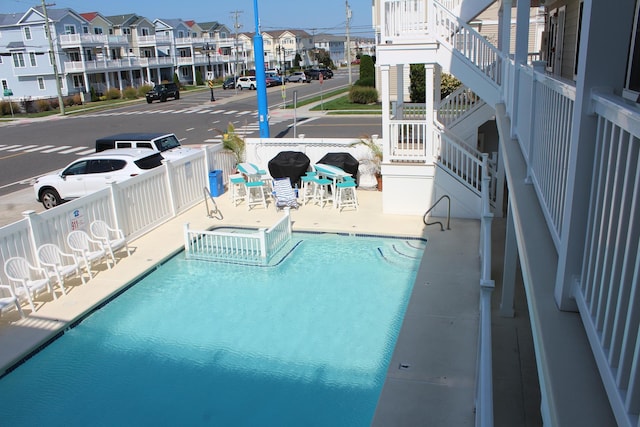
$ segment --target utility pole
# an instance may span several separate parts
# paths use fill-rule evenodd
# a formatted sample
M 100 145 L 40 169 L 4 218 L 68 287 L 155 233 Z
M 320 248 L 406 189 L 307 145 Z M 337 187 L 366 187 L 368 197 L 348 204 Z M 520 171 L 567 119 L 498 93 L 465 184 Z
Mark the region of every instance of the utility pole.
M 350 87 L 352 84 L 352 72 L 351 60 L 350 37 L 350 30 L 351 10 L 349 6 L 348 0 L 345 0 L 346 8 L 346 54 L 348 69 L 348 83 Z
M 235 44 L 235 63 L 234 78 L 237 79 L 238 75 L 238 30 L 241 26 L 239 23 L 238 18 L 239 20 L 239 14 L 243 13 L 243 11 L 238 10 L 234 10 L 236 11 L 231 12 L 234 17 Z M 235 85 L 234 83 L 234 87 L 235 89 Z
M 59 106 L 61 115 L 65 115 L 65 109 L 63 100 L 62 93 L 56 59 L 54 51 L 53 39 L 50 28 L 48 15 L 46 7 L 45 0 L 42 0 L 42 4 L 45 21 L 45 29 L 48 40 L 49 46 L 49 50 L 50 60 L 52 64 L 53 70 L 57 91 Z M 55 3 L 50 5 L 55 6 Z

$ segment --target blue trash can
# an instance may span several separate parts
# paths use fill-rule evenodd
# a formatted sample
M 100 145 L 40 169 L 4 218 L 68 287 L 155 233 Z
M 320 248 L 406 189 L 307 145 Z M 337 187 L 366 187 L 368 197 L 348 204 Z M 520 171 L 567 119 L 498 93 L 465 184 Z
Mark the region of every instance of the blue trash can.
M 210 192 L 211 196 L 216 197 L 220 196 L 224 193 L 223 174 L 223 170 L 214 170 L 209 172 L 209 180 Z

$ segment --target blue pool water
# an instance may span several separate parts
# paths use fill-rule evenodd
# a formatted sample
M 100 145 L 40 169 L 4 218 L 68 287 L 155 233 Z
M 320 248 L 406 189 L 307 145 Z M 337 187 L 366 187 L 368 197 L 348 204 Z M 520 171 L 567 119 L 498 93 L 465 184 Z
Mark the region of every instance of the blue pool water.
M 0 380 L 0 417 L 3 425 L 92 426 L 154 425 L 165 426 L 368 426 L 371 422 L 423 250 L 425 241 L 296 233 L 292 245 L 269 266 L 243 266 L 234 264 L 187 260 L 179 254 Z

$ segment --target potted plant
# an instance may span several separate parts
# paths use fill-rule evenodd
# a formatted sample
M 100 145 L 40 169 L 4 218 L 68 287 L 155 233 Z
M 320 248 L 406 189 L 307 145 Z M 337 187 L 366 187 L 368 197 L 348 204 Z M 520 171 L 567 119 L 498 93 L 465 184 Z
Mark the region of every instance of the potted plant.
M 225 132 L 217 131 L 222 134 L 223 138 L 222 137 L 223 148 L 233 153 L 235 157 L 236 162 L 236 166 L 244 160 L 245 148 L 245 143 L 244 138 L 236 133 L 234 125 L 231 123 L 229 123 Z
M 367 156 L 360 159 L 361 162 L 366 165 L 370 165 L 369 170 L 375 177 L 378 191 L 382 191 L 382 183 L 381 166 L 383 159 L 383 152 L 382 148 L 377 141 L 377 137 L 367 136 L 363 136 L 358 141 L 351 144 L 353 146 L 364 145 L 370 150 Z M 364 175 L 360 180 L 366 179 Z

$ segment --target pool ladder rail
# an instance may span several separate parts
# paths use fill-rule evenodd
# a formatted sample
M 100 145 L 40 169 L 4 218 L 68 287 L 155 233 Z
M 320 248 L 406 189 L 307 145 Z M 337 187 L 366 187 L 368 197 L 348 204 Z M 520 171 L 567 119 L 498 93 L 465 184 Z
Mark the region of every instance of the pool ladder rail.
M 428 215 L 443 199 L 447 199 L 448 204 L 447 217 L 447 224 L 446 229 L 450 231 L 450 219 L 451 201 L 449 195 L 443 195 L 427 210 L 423 216 L 423 221 L 426 226 L 439 224 L 441 228 L 441 231 L 445 231 L 444 224 L 440 221 L 436 221 L 429 223 L 427 220 Z
M 209 218 L 215 218 L 222 221 L 223 217 L 222 212 L 218 208 L 217 204 L 214 199 L 207 187 L 204 187 L 204 200 L 208 219 Z M 212 204 L 213 208 L 209 210 L 209 200 Z

